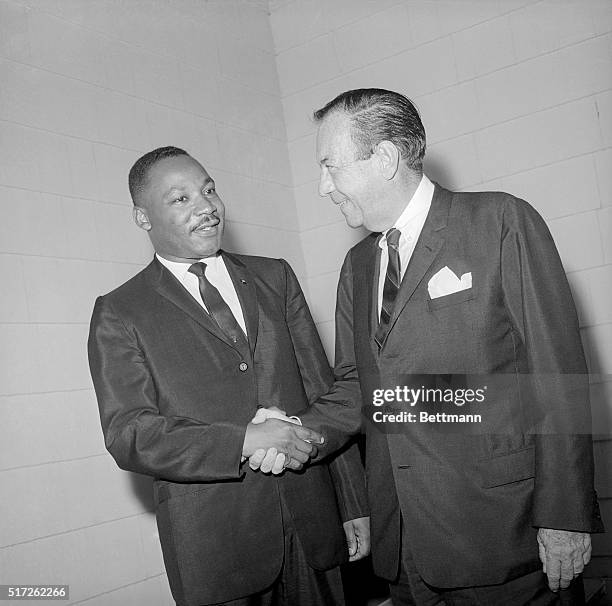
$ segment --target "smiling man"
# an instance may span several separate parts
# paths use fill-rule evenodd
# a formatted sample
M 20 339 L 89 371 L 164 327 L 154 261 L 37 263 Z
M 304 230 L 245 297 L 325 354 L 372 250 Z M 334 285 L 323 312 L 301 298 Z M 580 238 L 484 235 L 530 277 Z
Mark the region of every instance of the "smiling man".
M 580 605 L 580 574 L 591 557 L 591 533 L 603 530 L 593 483 L 593 466 L 587 372 L 574 305 L 563 267 L 545 222 L 527 202 L 501 192 L 452 192 L 429 180 L 423 171 L 426 134 L 415 106 L 404 95 L 383 89 L 360 89 L 344 92 L 313 114 L 317 125 L 317 159 L 320 165 L 319 193 L 337 205 L 351 227 L 363 227 L 372 232 L 347 253 L 340 275 L 336 309 L 336 380 L 332 390 L 301 415 L 302 422 L 322 432 L 330 450 L 347 435 L 366 427 L 366 471 L 372 523 L 372 554 L 375 573 L 389 580 L 394 605 L 550 605 L 560 599 Z M 481 413 L 482 423 L 468 428 L 427 413 L 453 412 L 453 404 L 422 402 L 412 408 L 396 400 L 390 413 L 414 413 L 414 422 L 376 424 L 373 394 L 422 385 L 455 387 L 455 396 L 469 387 L 486 390 L 486 400 L 469 411 Z
M 285 260 L 230 254 L 221 250 L 225 208 L 205 167 L 181 149 L 166 146 L 143 155 L 133 166 L 128 177 L 136 224 L 148 233 L 156 253 L 152 263 L 129 281 L 96 301 L 90 328 L 89 359 L 107 448 L 122 469 L 153 476 L 157 519 L 167 575 L 178 605 L 226 604 L 234 606 L 321 606 L 344 604 L 338 564 L 368 554 L 362 541 L 359 552 L 353 544 L 356 533 L 363 538 L 367 525 L 363 471 L 355 446 L 329 462 L 313 465 L 301 474 L 293 473 L 314 455 L 322 436 L 293 423 L 256 414 L 259 407 L 282 406 L 290 414 L 308 405 L 329 388 L 333 378 L 298 281 Z M 251 470 L 245 460 L 258 451 L 282 454 L 281 462 L 291 469 L 278 477 Z

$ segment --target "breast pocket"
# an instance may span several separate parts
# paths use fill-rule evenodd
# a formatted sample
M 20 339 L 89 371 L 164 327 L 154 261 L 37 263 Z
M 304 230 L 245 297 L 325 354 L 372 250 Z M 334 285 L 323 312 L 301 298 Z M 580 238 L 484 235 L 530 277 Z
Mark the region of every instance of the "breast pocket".
M 429 296 L 427 300 L 428 310 L 433 311 L 447 307 L 460 304 L 461 303 L 472 300 L 476 297 L 476 292 L 473 287 L 468 289 L 463 290 L 433 299 L 432 300 Z

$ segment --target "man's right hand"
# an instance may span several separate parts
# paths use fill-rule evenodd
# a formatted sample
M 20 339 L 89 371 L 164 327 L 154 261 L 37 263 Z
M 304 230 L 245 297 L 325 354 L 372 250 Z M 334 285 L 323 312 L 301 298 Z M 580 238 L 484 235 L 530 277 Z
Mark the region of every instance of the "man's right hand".
M 322 435 L 310 429 L 288 422 L 271 418 L 262 423 L 248 423 L 242 453 L 244 457 L 248 458 L 258 450 L 268 451 L 273 448 L 279 453 L 283 453 L 289 462 L 287 466 L 293 469 L 300 469 L 309 459 L 317 454 L 316 444 L 323 444 L 324 439 Z

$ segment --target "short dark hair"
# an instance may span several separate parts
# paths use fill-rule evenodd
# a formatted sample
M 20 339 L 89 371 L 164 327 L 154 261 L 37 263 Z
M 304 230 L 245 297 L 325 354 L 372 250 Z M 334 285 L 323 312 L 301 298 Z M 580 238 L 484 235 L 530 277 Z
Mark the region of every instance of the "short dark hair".
M 149 171 L 156 163 L 163 159 L 173 157 L 185 155 L 190 156 L 185 150 L 171 146 L 167 146 L 158 148 L 148 152 L 139 158 L 130 169 L 128 179 L 129 190 L 134 205 L 137 204 L 136 199 L 145 187 Z
M 339 95 L 320 109 L 314 112 L 314 122 L 321 122 L 330 112 L 339 111 L 346 113 L 351 121 L 351 136 L 361 155 L 368 157 L 373 152 L 375 146 L 382 141 L 387 140 L 393 142 L 398 148 L 411 169 L 421 171 L 426 147 L 425 131 L 418 111 L 410 99 L 398 93 L 384 89 L 368 88 L 347 91 Z

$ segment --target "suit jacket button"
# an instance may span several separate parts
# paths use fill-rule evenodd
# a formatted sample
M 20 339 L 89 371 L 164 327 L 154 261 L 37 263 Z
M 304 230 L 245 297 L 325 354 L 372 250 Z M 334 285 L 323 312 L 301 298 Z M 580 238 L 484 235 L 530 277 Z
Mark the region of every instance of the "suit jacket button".
M 240 371 L 245 372 L 248 370 L 248 364 L 245 362 L 241 362 L 239 366 Z

